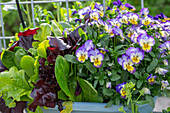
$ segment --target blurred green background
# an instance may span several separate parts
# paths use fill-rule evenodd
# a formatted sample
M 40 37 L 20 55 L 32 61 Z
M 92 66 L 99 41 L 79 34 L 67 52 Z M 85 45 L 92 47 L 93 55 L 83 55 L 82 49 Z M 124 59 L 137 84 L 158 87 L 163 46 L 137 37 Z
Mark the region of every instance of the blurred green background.
M 18 33 L 21 29 L 20 25 L 20 21 L 17 10 L 15 5 L 9 5 L 3 6 L 2 4 L 3 14 L 4 23 L 5 31 L 5 35 L 8 36 L 12 36 L 16 34 L 14 33 Z M 169 17 L 170 17 L 170 0 L 144 0 L 144 6 L 149 8 L 150 14 L 150 15 L 154 16 L 161 13 L 162 12 Z M 49 4 L 34 4 L 36 7 L 35 11 L 40 11 L 36 14 L 43 13 L 47 13 L 47 11 L 51 11 L 48 18 L 53 18 L 57 19 L 57 4 L 47 3 Z M 29 21 L 33 21 L 30 19 L 32 18 L 31 14 L 31 10 L 30 5 L 22 5 L 21 7 L 23 16 L 26 24 L 27 26 L 31 25 L 29 23 Z M 141 0 L 126 0 L 127 2 L 136 7 L 136 12 L 140 11 L 141 7 Z M 82 3 L 85 5 L 86 7 L 92 1 L 87 1 Z M 65 3 L 59 3 L 60 7 L 65 7 Z M 1 2 L 10 2 L 11 0 L 1 0 Z M 73 3 L 69 3 L 69 8 L 72 8 L 72 5 L 75 3 L 71 2 Z M 2 36 L 1 27 L 1 22 L 0 25 L 0 36 Z M 108 0 L 106 1 L 111 3 L 116 0 Z M 94 0 L 96 1 L 100 1 L 102 4 L 102 0 Z M 27 1 L 25 0 L 19 0 L 22 1 Z M 28 16 L 28 12 L 30 15 L 31 16 Z M 40 5 L 40 7 L 37 6 L 36 5 Z M 30 12 L 27 11 L 28 8 Z M 37 0 L 35 1 L 39 1 L 41 0 Z M 37 18 L 37 22 L 38 20 L 39 18 Z M 15 2 L 15 0 L 12 0 L 13 1 Z M 53 13 L 53 15 L 50 14 Z M 29 1 L 31 0 L 26 0 Z M 44 20 L 47 21 L 49 20 Z M 36 16 L 38 17 L 38 15 Z

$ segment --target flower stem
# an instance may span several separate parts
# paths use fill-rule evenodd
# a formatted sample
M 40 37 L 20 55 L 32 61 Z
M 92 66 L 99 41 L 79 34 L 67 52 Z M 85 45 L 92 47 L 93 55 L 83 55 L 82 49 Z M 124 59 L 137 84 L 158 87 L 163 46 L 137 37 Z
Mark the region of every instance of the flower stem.
M 57 19 L 59 23 L 60 21 L 60 7 L 58 2 L 57 4 Z
M 135 113 L 134 106 L 133 101 L 132 103 L 132 98 L 131 100 L 131 105 L 132 113 Z
M 29 26 L 31 27 L 32 23 L 31 25 L 31 20 L 29 8 L 28 4 L 26 4 L 27 15 L 28 17 Z M 26 0 L 26 1 L 27 1 L 28 0 Z

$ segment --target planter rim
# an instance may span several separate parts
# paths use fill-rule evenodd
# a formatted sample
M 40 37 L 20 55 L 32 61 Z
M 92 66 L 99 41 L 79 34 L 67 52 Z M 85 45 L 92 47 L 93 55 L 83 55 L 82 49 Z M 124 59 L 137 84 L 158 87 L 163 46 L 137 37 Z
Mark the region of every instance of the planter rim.
M 73 102 L 73 111 L 79 111 L 94 112 L 114 112 L 112 111 L 117 112 L 119 112 L 118 108 L 119 108 L 123 105 L 113 105 L 110 107 L 106 108 L 104 107 L 108 104 L 106 103 L 100 103 L 86 102 Z M 147 106 L 149 106 L 149 104 L 145 104 L 143 105 L 139 105 L 138 104 L 139 108 L 143 108 Z M 55 108 L 47 108 L 51 110 L 55 109 L 58 109 L 58 107 L 56 104 Z M 124 108 L 125 111 L 129 111 L 128 107 L 127 106 L 125 107 Z M 156 100 L 158 97 L 159 96 L 155 96 L 154 99 L 155 102 Z

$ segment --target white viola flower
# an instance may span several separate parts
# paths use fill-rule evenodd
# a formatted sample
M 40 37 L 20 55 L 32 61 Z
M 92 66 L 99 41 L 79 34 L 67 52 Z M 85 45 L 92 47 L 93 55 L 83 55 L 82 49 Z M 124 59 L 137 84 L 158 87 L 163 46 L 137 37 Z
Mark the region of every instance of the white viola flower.
M 144 91 L 144 94 L 149 94 L 150 95 L 151 94 L 149 89 L 145 87 L 141 89 Z
M 150 17 L 146 17 L 142 20 L 142 24 L 148 26 L 146 25 L 151 25 L 149 24 L 153 21 L 152 20 Z
M 162 80 L 161 83 L 162 83 L 161 90 L 165 89 L 168 85 L 169 87 L 169 84 L 167 80 L 166 81 Z
M 106 84 L 106 88 L 109 88 L 110 90 L 111 86 L 111 82 L 107 82 Z
M 155 73 L 158 73 L 160 75 L 164 75 L 165 77 L 165 75 L 168 71 L 168 70 L 163 68 L 157 67 Z
M 90 12 L 90 18 L 94 20 L 98 21 L 98 20 L 100 16 L 98 12 L 99 11 L 94 11 L 94 10 Z

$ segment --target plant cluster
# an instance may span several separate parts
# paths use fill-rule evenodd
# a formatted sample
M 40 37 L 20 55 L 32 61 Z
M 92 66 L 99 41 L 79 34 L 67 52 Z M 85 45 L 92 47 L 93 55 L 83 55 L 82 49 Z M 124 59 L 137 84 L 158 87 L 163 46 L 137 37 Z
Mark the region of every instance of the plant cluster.
M 59 107 L 59 110 L 63 110 L 62 101 L 85 102 L 102 102 L 107 103 L 106 107 L 110 107 L 114 104 L 118 105 L 121 103 L 124 105 L 131 106 L 132 113 L 137 113 L 138 105 L 147 103 L 152 107 L 154 107 L 154 102 L 153 97 L 158 96 L 165 95 L 169 96 L 165 87 L 169 86 L 169 76 L 170 44 L 169 32 L 170 28 L 170 19 L 163 14 L 162 13 L 154 17 L 150 16 L 148 8 L 144 8 L 138 13 L 133 13 L 136 8 L 128 3 L 124 3 L 118 0 L 113 3 L 113 7 L 107 7 L 105 12 L 102 4 L 92 2 L 91 5 L 83 8 L 77 6 L 77 10 L 72 13 L 71 18 L 71 23 L 60 22 L 52 21 L 51 25 L 46 23 L 41 24 L 40 27 L 32 30 L 29 29 L 24 32 L 19 32 L 17 41 L 13 42 L 8 49 L 3 51 L 1 55 L 1 61 L 2 61 L 0 77 L 0 93 L 7 106 L 12 107 L 16 107 L 16 101 L 29 101 L 28 108 L 29 112 L 40 112 L 42 107 L 55 107 L 56 103 Z M 63 103 L 67 106 L 72 105 L 68 102 L 68 103 Z M 125 112 L 122 107 L 118 110 Z

